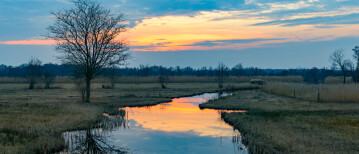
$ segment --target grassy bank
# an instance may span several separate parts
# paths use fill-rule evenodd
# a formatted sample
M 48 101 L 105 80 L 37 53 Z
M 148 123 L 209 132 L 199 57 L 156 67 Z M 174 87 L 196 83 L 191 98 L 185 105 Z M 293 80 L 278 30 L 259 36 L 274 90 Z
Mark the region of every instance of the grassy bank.
M 275 82 L 271 82 L 273 83 L 268 83 L 263 86 L 262 90 L 269 93 L 282 96 L 291 97 L 308 101 L 317 102 L 315 101 L 326 102 L 341 102 L 345 103 L 352 102 L 359 102 L 359 85 L 357 84 L 311 84 L 295 83 Z M 318 92 L 319 94 L 319 99 L 318 98 Z
M 0 83 L 0 153 L 47 153 L 56 151 L 64 147 L 64 143 L 61 137 L 61 133 L 68 130 L 84 129 L 95 123 L 103 118 L 102 113 L 116 114 L 119 107 L 132 106 L 139 106 L 154 105 L 166 101 L 170 101 L 171 98 L 185 96 L 193 95 L 206 92 L 213 92 L 217 90 L 217 83 L 173 83 L 169 84 L 167 89 L 161 89 L 159 83 L 133 83 L 129 84 L 121 83 L 116 84 L 116 89 L 101 89 L 102 83 L 94 82 L 92 89 L 92 104 L 80 103 L 80 95 L 73 83 L 56 83 L 53 85 L 54 89 L 40 89 L 28 90 L 26 83 Z M 225 87 L 237 88 L 242 86 L 237 84 L 230 84 Z
M 223 114 L 223 119 L 241 131 L 243 137 L 243 141 L 247 144 L 251 152 L 258 153 L 358 153 L 359 151 L 359 121 L 359 105 L 356 103 L 316 103 L 272 95 L 258 91 L 241 91 L 232 96 L 227 97 L 223 99 L 216 100 L 200 105 L 203 108 L 231 109 L 248 110 L 246 113 L 229 113 Z

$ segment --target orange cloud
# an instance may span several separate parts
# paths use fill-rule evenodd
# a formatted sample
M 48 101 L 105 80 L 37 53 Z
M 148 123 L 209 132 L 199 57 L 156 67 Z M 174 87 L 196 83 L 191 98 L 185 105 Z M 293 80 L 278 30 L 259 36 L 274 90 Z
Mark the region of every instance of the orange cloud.
M 10 41 L 6 41 L 0 42 L 0 44 L 13 45 L 53 45 L 57 43 L 53 40 L 47 40 L 33 39 L 29 39 L 31 40 L 26 40 Z
M 273 21 L 278 19 L 271 18 L 267 16 L 260 16 L 260 12 L 248 11 L 202 11 L 192 16 L 180 15 L 171 15 L 156 17 L 148 17 L 134 27 L 129 29 L 125 36 L 120 36 L 129 40 L 132 47 L 132 51 L 170 51 L 193 50 L 219 50 L 221 49 L 236 50 L 259 47 L 264 47 L 275 44 L 290 42 L 315 41 L 331 40 L 342 37 L 353 36 L 359 36 L 359 27 L 355 24 L 344 24 L 332 25 L 327 28 L 317 28 L 320 26 L 324 27 L 327 25 L 313 24 L 293 26 L 271 25 L 252 26 L 255 24 Z M 291 16 L 285 17 L 281 20 L 289 20 L 307 18 L 343 15 L 354 13 L 358 13 L 358 7 L 348 7 L 330 11 L 310 13 L 299 13 Z M 54 40 L 33 39 L 28 40 L 10 41 L 0 42 L 0 44 L 21 45 L 52 45 L 56 43 Z M 240 39 L 259 39 L 255 42 L 240 43 L 214 44 L 210 46 L 200 45 L 194 45 L 206 41 L 235 40 Z M 280 5 L 273 8 L 288 7 Z M 268 40 L 275 38 L 278 40 Z

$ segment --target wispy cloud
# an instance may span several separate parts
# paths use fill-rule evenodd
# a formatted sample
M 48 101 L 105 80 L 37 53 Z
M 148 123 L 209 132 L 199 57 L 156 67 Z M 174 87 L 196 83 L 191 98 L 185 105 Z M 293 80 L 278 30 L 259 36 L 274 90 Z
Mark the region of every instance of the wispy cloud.
M 0 44 L 9 45 L 53 45 L 57 43 L 53 40 L 47 40 L 35 39 L 31 39 L 29 40 L 24 40 L 8 41 L 4 41 L 0 42 Z
M 186 46 L 202 46 L 209 47 L 220 46 L 224 46 L 236 44 L 244 44 L 258 42 L 268 41 L 277 40 L 284 40 L 282 39 L 278 39 L 272 38 L 274 39 L 236 39 L 226 40 L 222 40 L 206 41 L 198 42 L 188 45 L 183 45 Z
M 300 18 L 288 20 L 278 20 L 260 23 L 252 24 L 256 26 L 261 25 L 276 25 L 280 24 L 284 26 L 290 26 L 307 25 L 324 24 L 328 25 L 339 24 L 359 24 L 359 13 L 355 13 L 355 14 L 344 15 L 330 16 L 323 16 L 308 18 Z

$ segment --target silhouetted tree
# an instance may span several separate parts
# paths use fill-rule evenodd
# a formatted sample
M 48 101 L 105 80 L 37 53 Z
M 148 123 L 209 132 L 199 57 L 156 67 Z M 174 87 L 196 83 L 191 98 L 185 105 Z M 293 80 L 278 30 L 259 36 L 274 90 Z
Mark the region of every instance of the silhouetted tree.
M 355 48 L 351 50 L 355 51 L 354 52 L 353 56 L 355 60 L 355 77 L 354 75 L 355 79 L 353 79 L 355 83 L 359 82 L 359 46 L 355 46 Z
M 42 62 L 38 59 L 36 59 L 32 58 L 28 63 L 26 69 L 27 67 L 27 78 L 29 85 L 29 89 L 33 89 L 36 83 L 37 83 L 41 76 L 41 66 Z
M 223 64 L 224 63 L 219 63 L 217 68 L 216 70 L 216 74 L 218 86 L 221 90 L 223 88 L 223 84 L 225 81 L 225 79 L 228 75 L 228 67 Z
M 49 89 L 51 84 L 54 82 L 55 78 L 55 77 L 51 72 L 47 71 L 46 71 L 44 75 L 44 77 L 45 87 L 43 88 L 48 89 Z
M 330 57 L 330 61 L 332 62 L 333 68 L 339 67 L 341 70 L 343 74 L 343 82 L 345 85 L 346 81 L 346 74 L 348 66 L 351 63 L 347 60 L 345 60 L 344 53 L 344 49 L 338 49 L 334 51 Z
M 346 64 L 351 75 L 352 79 L 353 82 L 356 83 L 357 83 L 356 69 L 354 63 L 348 60 L 347 62 L 346 60 Z
M 232 68 L 232 74 L 239 77 L 244 75 L 244 69 L 241 63 L 240 63 L 236 65 Z
M 159 82 L 162 88 L 162 89 L 166 89 L 167 87 L 168 82 L 169 78 L 163 67 L 160 67 L 159 70 L 160 74 L 158 78 L 158 82 Z
M 86 89 L 86 97 L 85 102 L 90 102 L 90 94 L 91 80 L 103 73 L 108 68 L 114 65 L 120 64 L 126 60 L 130 55 L 126 52 L 128 49 L 124 40 L 118 39 L 119 35 L 125 31 L 125 25 L 121 24 L 124 20 L 123 14 L 116 16 L 112 15 L 110 10 L 103 7 L 98 2 L 91 0 L 75 0 L 74 3 L 75 7 L 70 9 L 61 11 L 53 14 L 55 18 L 55 23 L 47 28 L 50 32 L 48 38 L 56 40 L 57 44 L 56 48 L 61 54 L 60 58 L 63 63 L 73 65 L 78 67 L 80 72 L 85 79 Z

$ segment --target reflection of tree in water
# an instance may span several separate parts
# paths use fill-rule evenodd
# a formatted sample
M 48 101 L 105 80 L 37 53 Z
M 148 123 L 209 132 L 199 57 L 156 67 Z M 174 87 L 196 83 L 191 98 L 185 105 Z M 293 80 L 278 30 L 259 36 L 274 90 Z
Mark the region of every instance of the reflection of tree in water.
M 73 132 L 67 132 L 63 134 L 65 140 L 66 148 L 65 152 L 76 153 L 90 153 L 94 154 L 101 153 L 127 153 L 127 149 L 123 147 L 118 147 L 111 145 L 107 139 L 109 137 L 109 133 L 117 129 L 124 128 L 124 129 L 128 128 L 128 117 L 125 110 L 120 109 L 117 115 L 113 115 L 103 114 L 108 118 L 106 118 L 100 122 L 86 130 L 79 131 Z

